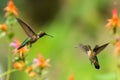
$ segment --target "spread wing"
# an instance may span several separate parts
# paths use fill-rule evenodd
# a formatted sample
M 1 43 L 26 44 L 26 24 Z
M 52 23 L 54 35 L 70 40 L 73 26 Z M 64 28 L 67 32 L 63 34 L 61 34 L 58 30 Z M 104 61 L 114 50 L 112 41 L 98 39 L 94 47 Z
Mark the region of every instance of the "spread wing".
M 81 49 L 87 53 L 90 49 L 91 51 L 91 49 L 90 45 L 85 45 L 81 44 L 79 45 Z
M 102 51 L 105 47 L 108 47 L 106 46 L 110 43 L 105 43 L 107 44 L 104 44 L 101 46 L 96 45 L 94 49 L 93 50 L 96 54 L 96 55 Z
M 16 18 L 18 22 L 21 26 L 27 35 L 32 38 L 35 34 L 36 36 L 36 33 L 32 30 L 30 26 L 20 19 L 18 18 Z

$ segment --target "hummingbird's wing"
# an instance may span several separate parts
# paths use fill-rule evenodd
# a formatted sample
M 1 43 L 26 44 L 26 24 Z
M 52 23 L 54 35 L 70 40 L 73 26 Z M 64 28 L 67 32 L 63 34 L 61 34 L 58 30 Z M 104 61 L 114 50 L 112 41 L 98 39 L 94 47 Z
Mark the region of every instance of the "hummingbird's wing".
M 106 46 L 110 43 L 105 43 L 107 44 L 104 44 L 101 46 L 96 45 L 94 49 L 92 50 L 94 51 L 96 55 L 102 51 L 105 47 L 108 47 Z
M 35 34 L 36 36 L 36 33 L 32 30 L 30 26 L 20 19 L 18 18 L 16 18 L 18 22 L 21 26 L 27 35 L 32 38 Z
M 85 45 L 81 44 L 79 45 L 81 49 L 87 53 L 90 49 L 91 51 L 91 49 L 90 45 Z

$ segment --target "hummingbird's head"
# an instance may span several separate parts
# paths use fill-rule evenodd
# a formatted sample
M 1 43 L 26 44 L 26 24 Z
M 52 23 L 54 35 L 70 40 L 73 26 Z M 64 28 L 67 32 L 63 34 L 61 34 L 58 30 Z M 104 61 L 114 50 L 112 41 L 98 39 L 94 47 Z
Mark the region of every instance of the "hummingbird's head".
M 42 37 L 46 35 L 52 37 L 54 37 L 42 31 L 39 33 L 38 32 L 39 37 Z

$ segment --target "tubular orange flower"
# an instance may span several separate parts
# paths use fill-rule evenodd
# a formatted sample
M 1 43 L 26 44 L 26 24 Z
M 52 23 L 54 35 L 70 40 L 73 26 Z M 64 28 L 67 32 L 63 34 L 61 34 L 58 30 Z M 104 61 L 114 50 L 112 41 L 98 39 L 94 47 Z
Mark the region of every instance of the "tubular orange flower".
M 20 57 L 24 57 L 23 56 L 24 53 L 29 51 L 26 45 L 25 47 L 24 47 L 18 50 L 17 49 L 20 45 L 21 44 L 19 40 L 17 39 L 16 39 L 9 45 L 12 46 L 15 48 L 13 51 L 15 54 L 18 53 L 19 53 Z
M 0 30 L 5 31 L 8 29 L 7 25 L 5 24 L 1 24 L 0 26 Z
M 120 21 L 118 17 L 118 12 L 116 8 L 115 7 L 112 11 L 112 19 L 108 19 L 108 23 L 106 25 L 107 28 L 113 28 L 113 30 L 115 30 L 116 27 L 120 27 Z M 115 32 L 116 31 L 114 31 L 114 32 Z
M 26 69 L 26 73 L 30 73 L 33 69 L 33 68 L 34 67 L 30 66 Z
M 36 72 L 33 71 L 33 67 L 31 66 L 26 69 L 26 73 L 31 77 L 35 77 L 37 75 Z
M 15 62 L 13 65 L 14 68 L 16 69 L 23 70 L 25 66 L 25 63 L 22 61 L 18 62 Z
M 43 68 L 51 66 L 49 64 L 50 59 L 49 61 L 49 59 L 45 60 L 41 54 L 39 54 L 38 59 L 34 59 L 35 64 L 38 66 L 42 67 Z
M 14 0 L 9 0 L 8 4 L 7 5 L 4 9 L 6 11 L 5 16 L 8 16 L 10 14 L 15 14 L 13 15 L 18 16 L 18 11 L 13 1 Z
M 29 75 L 31 77 L 35 77 L 37 74 L 34 72 L 30 72 Z
M 69 79 L 70 80 L 74 80 L 74 76 L 72 74 Z

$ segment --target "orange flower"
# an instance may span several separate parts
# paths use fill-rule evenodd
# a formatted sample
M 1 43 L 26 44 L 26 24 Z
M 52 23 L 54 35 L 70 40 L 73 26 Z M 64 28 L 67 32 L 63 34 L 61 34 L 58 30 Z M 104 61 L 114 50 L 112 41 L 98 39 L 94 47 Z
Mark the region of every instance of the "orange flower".
M 1 23 L 0 28 L 2 31 L 6 31 L 8 29 L 6 24 L 2 24 Z
M 69 79 L 70 80 L 74 80 L 74 76 L 72 74 Z
M 13 51 L 15 54 L 18 53 L 19 53 L 20 57 L 22 58 L 24 53 L 29 51 L 26 45 L 25 47 L 24 47 L 18 50 L 17 49 L 21 44 L 19 40 L 16 39 L 9 45 L 12 46 L 15 48 Z
M 107 28 L 116 27 L 120 27 L 120 20 L 118 18 L 118 12 L 116 8 L 115 7 L 112 11 L 112 19 L 108 19 L 108 22 L 106 26 Z
M 39 66 L 43 68 L 51 66 L 49 64 L 50 59 L 49 61 L 49 59 L 45 60 L 42 55 L 39 54 L 38 59 L 34 59 L 35 64 L 38 66 Z
M 26 71 L 28 73 L 30 73 L 33 69 L 33 67 L 31 66 L 27 68 Z
M 13 65 L 14 68 L 16 69 L 23 70 L 25 66 L 25 63 L 22 61 L 18 62 L 15 62 Z
M 120 53 L 120 40 L 117 40 L 114 45 L 115 47 L 114 53 L 115 52 L 116 53 Z
M 108 28 L 113 28 L 113 31 L 116 32 L 116 28 L 119 27 L 120 27 L 120 20 L 118 18 L 118 12 L 116 8 L 115 7 L 112 11 L 112 19 L 108 19 L 108 22 L 106 26 Z
M 37 75 L 36 72 L 33 71 L 33 67 L 31 66 L 26 69 L 26 73 L 31 77 L 35 77 Z
M 6 11 L 5 16 L 8 16 L 10 14 L 15 14 L 13 15 L 18 16 L 18 11 L 13 1 L 14 0 L 9 0 L 8 4 L 7 5 L 4 10 Z
M 29 75 L 31 77 L 35 77 L 37 74 L 34 72 L 30 72 Z

